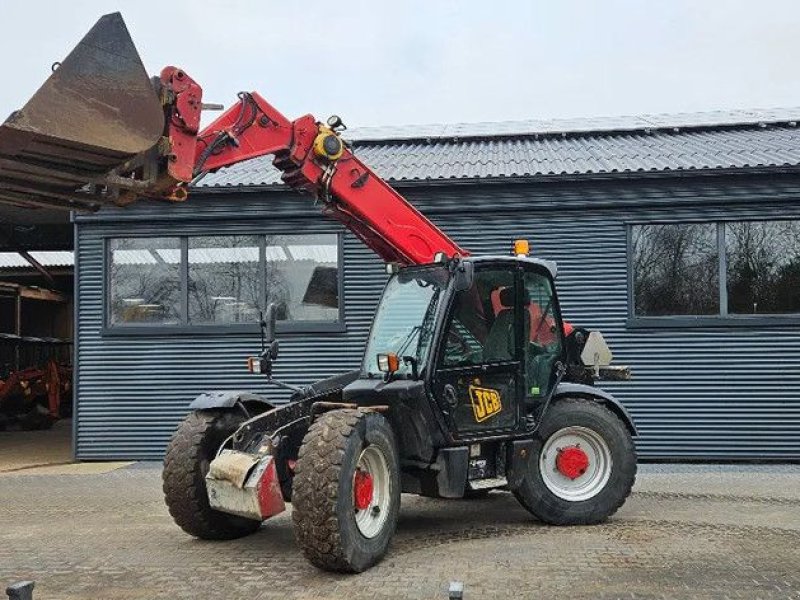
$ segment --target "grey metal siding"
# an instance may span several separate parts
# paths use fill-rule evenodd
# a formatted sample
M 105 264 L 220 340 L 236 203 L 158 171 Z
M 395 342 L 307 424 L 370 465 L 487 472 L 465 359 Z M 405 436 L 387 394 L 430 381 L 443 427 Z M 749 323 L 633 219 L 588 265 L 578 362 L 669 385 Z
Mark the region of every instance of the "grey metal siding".
M 632 329 L 628 325 L 626 223 L 659 220 L 704 220 L 800 216 L 795 200 L 800 197 L 799 179 L 789 176 L 775 179 L 725 179 L 549 185 L 459 186 L 409 189 L 407 196 L 460 244 L 476 253 L 506 253 L 514 237 L 528 237 L 536 254 L 559 262 L 558 285 L 565 317 L 576 324 L 602 330 L 614 352 L 616 362 L 631 365 L 635 379 L 603 386 L 622 400 L 636 420 L 641 435 L 637 443 L 642 457 L 654 459 L 799 459 L 800 450 L 800 321 L 779 326 Z M 270 192 L 232 196 L 211 195 L 193 200 L 196 204 L 159 211 L 142 208 L 79 220 L 77 254 L 80 266 L 77 439 L 77 458 L 157 458 L 192 397 L 203 389 L 245 387 L 267 391 L 259 381 L 243 372 L 243 359 L 257 344 L 257 335 L 146 337 L 138 338 L 101 336 L 102 270 L 103 235 L 169 232 L 327 230 L 336 229 L 292 194 Z M 357 365 L 384 277 L 382 265 L 350 235 L 344 236 L 345 334 L 285 335 L 277 375 L 298 384 Z

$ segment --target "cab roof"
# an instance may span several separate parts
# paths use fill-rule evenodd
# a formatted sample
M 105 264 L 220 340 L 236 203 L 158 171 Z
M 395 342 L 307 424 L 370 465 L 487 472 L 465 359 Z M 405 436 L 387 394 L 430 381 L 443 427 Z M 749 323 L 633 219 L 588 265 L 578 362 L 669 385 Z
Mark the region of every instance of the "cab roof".
M 479 256 L 470 256 L 463 259 L 474 263 L 493 262 L 522 263 L 541 267 L 547 270 L 555 280 L 557 273 L 557 262 L 529 256 L 503 255 L 481 255 Z

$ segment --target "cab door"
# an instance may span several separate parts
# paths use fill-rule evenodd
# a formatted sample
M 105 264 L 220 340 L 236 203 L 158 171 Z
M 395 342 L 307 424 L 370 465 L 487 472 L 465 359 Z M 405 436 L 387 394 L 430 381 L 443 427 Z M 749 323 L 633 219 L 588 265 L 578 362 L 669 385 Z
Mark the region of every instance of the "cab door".
M 564 364 L 564 350 L 563 327 L 557 298 L 551 278 L 539 268 L 527 265 L 523 267 L 522 282 L 522 307 L 525 324 L 523 328 L 524 336 L 522 343 L 522 360 L 523 374 L 522 378 L 525 402 L 535 405 L 545 401 L 551 393 L 559 363 Z
M 454 437 L 461 439 L 480 436 L 490 433 L 501 433 L 516 429 L 519 423 L 522 386 L 520 310 L 518 300 L 520 281 L 517 268 L 477 265 L 471 288 L 456 293 L 440 341 L 433 386 L 433 390 L 438 404 L 450 424 Z

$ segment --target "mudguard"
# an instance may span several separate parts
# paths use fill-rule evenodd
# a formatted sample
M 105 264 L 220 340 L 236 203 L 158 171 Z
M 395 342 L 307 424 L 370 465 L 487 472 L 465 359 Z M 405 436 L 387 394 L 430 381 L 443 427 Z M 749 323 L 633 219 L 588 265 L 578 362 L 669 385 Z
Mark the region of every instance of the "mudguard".
M 469 467 L 469 447 L 444 448 L 440 450 L 436 461 L 437 471 L 436 483 L 439 496 L 445 498 L 459 498 L 463 497 L 467 482 Z
M 638 435 L 634 422 L 630 414 L 621 402 L 616 399 L 609 393 L 596 387 L 583 384 L 567 382 L 560 382 L 557 387 L 553 397 L 554 401 L 562 397 L 577 397 L 591 399 L 608 406 L 625 424 L 634 438 Z
M 205 392 L 196 397 L 191 403 L 189 407 L 192 410 L 197 410 L 217 408 L 230 408 L 239 404 L 244 405 L 252 403 L 256 403 L 261 406 L 265 410 L 276 408 L 273 404 L 261 396 L 246 391 L 228 390 L 218 390 Z

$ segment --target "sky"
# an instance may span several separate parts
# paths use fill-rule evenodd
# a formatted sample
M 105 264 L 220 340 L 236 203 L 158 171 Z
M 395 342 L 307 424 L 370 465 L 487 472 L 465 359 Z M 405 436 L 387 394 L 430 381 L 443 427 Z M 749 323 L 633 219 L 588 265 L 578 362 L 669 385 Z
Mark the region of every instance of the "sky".
M 121 10 L 148 72 L 156 75 L 167 64 L 179 65 L 204 86 L 204 101 L 229 105 L 240 90 L 256 90 L 291 119 L 309 112 L 321 119 L 336 112 L 351 126 L 473 122 L 629 115 L 800 106 L 800 79 L 795 61 L 800 54 L 800 3 L 795 0 L 409 0 L 333 1 L 303 0 L 144 0 L 122 1 L 80 0 L 0 0 L 3 33 L 0 42 L 6 84 L 0 86 L 0 118 L 21 107 L 48 75 L 52 63 L 63 58 L 102 14 Z

